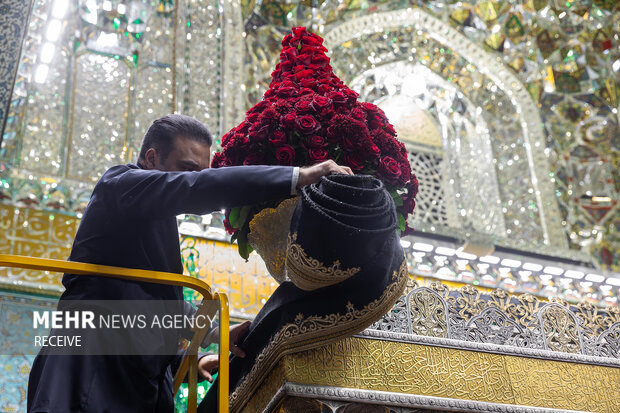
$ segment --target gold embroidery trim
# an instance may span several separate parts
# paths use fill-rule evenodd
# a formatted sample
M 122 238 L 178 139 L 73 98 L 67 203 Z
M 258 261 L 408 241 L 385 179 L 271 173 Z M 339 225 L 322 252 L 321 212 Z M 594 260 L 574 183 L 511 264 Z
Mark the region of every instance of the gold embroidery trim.
M 279 283 L 285 282 L 285 268 L 287 244 L 287 236 L 289 233 L 290 223 L 299 199 L 299 197 L 285 199 L 275 208 L 266 208 L 256 214 L 249 224 L 250 233 L 248 235 L 248 240 L 250 244 L 263 259 L 270 275 Z
M 236 412 L 240 411 L 270 371 L 283 356 L 334 342 L 346 337 L 359 333 L 389 311 L 402 294 L 409 278 L 409 274 L 406 260 L 403 256 L 401 266 L 391 274 L 393 282 L 388 285 L 380 297 L 358 310 L 349 302 L 347 306 L 347 312 L 343 314 L 335 313 L 319 316 L 313 316 L 305 317 L 302 313 L 298 314 L 294 322 L 285 325 L 275 334 L 268 345 L 264 348 L 256 359 L 251 371 L 242 379 L 241 383 L 231 395 L 230 400 L 230 412 Z
M 347 279 L 361 271 L 359 267 L 355 267 L 344 270 L 340 268 L 341 263 L 336 259 L 330 267 L 326 266 L 320 261 L 309 256 L 301 246 L 296 243 L 297 233 L 288 235 L 288 243 L 286 263 L 286 274 L 297 287 L 305 291 L 309 291 L 339 283 Z

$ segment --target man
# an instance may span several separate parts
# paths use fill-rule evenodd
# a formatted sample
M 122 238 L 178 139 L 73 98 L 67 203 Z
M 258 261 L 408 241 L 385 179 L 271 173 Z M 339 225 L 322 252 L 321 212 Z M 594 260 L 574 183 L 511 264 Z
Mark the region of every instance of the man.
M 183 271 L 180 253 L 176 216 L 183 213 L 206 214 L 223 208 L 253 204 L 294 194 L 297 188 L 316 182 L 323 176 L 332 173 L 352 174 L 351 170 L 329 161 L 306 168 L 271 166 L 255 166 L 209 169 L 212 137 L 205 125 L 190 117 L 175 114 L 162 117 L 152 124 L 145 135 L 137 164 L 120 165 L 110 168 L 96 184 L 76 235 L 69 260 L 89 263 L 179 273 Z M 30 374 L 28 393 L 28 411 L 33 413 L 102 412 L 173 412 L 172 365 L 176 356 L 52 356 L 40 354 L 35 360 Z M 67 274 L 62 278 L 66 289 L 60 300 L 183 300 L 181 287 Z M 231 329 L 232 353 L 242 355 L 241 350 L 234 345 L 248 327 L 247 323 Z M 206 378 L 215 361 L 211 356 L 200 360 L 199 370 Z

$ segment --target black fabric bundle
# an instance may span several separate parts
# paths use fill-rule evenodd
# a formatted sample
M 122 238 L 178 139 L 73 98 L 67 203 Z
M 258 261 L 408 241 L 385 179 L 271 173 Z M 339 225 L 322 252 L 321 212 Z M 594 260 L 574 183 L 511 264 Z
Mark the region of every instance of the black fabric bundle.
M 288 277 L 301 289 L 312 290 L 341 282 L 353 273 L 357 273 L 378 255 L 389 238 L 393 237 L 398 224 L 397 217 L 392 197 L 385 189 L 381 181 L 371 176 L 363 175 L 333 175 L 324 178 L 318 183 L 303 188 L 301 192 L 301 200 L 292 218 L 286 267 Z M 319 268 L 313 268 L 312 258 L 322 264 Z
M 323 178 L 319 183 L 301 189 L 301 196 L 291 221 L 286 267 L 290 281 L 283 282 L 269 299 L 252 323 L 248 334 L 241 345 L 248 355 L 244 358 L 232 357 L 230 367 L 231 411 L 239 410 L 281 358 L 286 354 L 313 348 L 356 334 L 369 326 L 388 312 L 403 291 L 408 275 L 404 255 L 396 229 L 398 222 L 393 200 L 380 181 L 374 177 L 361 175 L 333 175 Z M 217 401 L 216 386 L 213 386 L 200 407 L 201 412 L 211 411 Z

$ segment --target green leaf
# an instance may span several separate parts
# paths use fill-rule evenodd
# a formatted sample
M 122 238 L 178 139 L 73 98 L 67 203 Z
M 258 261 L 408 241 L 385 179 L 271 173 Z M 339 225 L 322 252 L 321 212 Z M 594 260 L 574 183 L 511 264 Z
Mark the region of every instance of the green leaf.
M 238 224 L 238 222 L 241 209 L 240 207 L 235 207 L 231 209 L 229 216 L 229 222 L 232 227 L 237 229 L 242 227 Z
M 250 206 L 243 206 L 245 207 L 241 207 L 237 221 L 237 225 L 239 225 L 234 228 L 242 228 L 245 224 L 250 211 L 252 207 Z
M 398 216 L 399 223 L 398 223 L 401 233 L 405 231 L 406 227 L 406 221 L 403 215 L 399 213 Z
M 242 230 L 237 233 L 239 233 L 237 241 L 238 249 L 240 256 L 246 260 L 246 262 L 247 262 L 249 258 L 249 254 L 253 251 L 252 247 L 248 244 L 247 234 L 246 230 Z
M 403 200 L 399 194 L 395 191 L 391 193 L 391 195 L 394 201 L 396 207 L 399 207 L 403 205 Z

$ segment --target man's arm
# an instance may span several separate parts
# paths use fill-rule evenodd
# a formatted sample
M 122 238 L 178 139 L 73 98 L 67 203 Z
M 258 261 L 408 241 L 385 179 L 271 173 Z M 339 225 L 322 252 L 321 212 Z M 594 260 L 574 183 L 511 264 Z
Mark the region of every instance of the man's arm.
M 122 214 L 138 218 L 154 219 L 168 217 L 186 213 L 203 215 L 223 208 L 253 204 L 272 199 L 283 198 L 290 195 L 294 167 L 268 166 L 249 166 L 208 169 L 198 172 L 167 172 L 156 170 L 132 169 L 126 166 L 116 166 L 106 173 L 100 182 L 97 189 L 104 193 L 105 201 Z
M 185 213 L 202 215 L 225 208 L 254 204 L 269 200 L 283 198 L 290 195 L 295 188 L 316 182 L 323 176 L 333 173 L 352 174 L 350 168 L 341 166 L 330 160 L 305 168 L 297 169 L 292 167 L 274 166 L 244 166 L 207 169 L 197 172 L 167 172 L 156 170 L 133 169 L 123 165 L 112 168 L 102 177 L 95 190 L 103 193 L 105 202 L 122 214 L 140 219 L 153 219 L 170 217 Z

